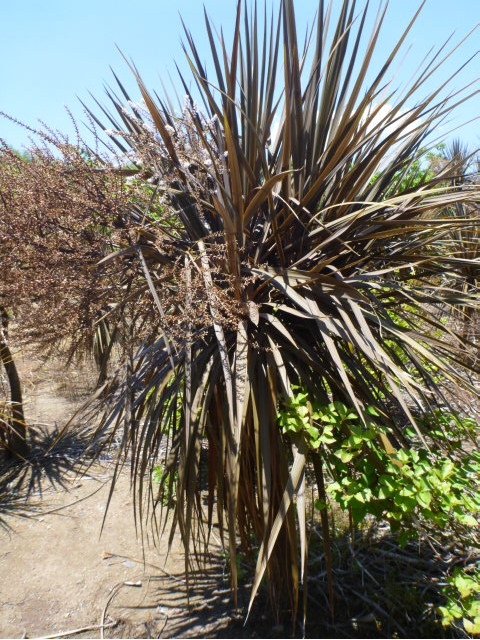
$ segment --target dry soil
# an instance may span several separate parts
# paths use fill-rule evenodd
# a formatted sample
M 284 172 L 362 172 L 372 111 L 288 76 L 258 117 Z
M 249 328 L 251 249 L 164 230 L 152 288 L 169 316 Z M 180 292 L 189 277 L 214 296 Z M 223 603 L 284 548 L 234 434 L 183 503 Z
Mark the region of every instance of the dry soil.
M 233 611 L 229 598 L 229 586 L 220 548 L 214 546 L 206 574 L 198 577 L 191 598 L 187 601 L 184 574 L 184 559 L 180 542 L 176 539 L 167 557 L 167 536 L 162 537 L 156 548 L 147 532 L 143 537 L 135 528 L 129 470 L 122 471 L 106 517 L 105 510 L 114 468 L 114 461 L 107 460 L 96 464 L 83 473 L 59 468 L 36 476 L 36 484 L 19 497 L 21 510 L 1 513 L 0 545 L 0 638 L 65 637 L 145 637 L 256 637 L 255 622 L 248 632 L 242 627 L 244 611 Z M 58 364 L 53 366 L 27 354 L 17 354 L 17 360 L 24 386 L 26 410 L 29 422 L 45 432 L 52 432 L 70 416 L 81 401 L 90 382 L 88 369 L 78 367 L 65 372 Z

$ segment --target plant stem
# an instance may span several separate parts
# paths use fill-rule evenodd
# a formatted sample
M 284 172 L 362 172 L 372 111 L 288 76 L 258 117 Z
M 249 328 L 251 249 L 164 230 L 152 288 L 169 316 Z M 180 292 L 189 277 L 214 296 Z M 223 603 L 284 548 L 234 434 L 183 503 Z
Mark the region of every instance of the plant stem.
M 20 459 L 24 459 L 28 457 L 30 448 L 27 442 L 27 428 L 24 415 L 22 391 L 19 375 L 8 344 L 8 313 L 4 307 L 0 307 L 0 360 L 5 369 L 10 388 L 11 418 L 8 422 L 8 427 L 5 439 L 6 446 L 10 454 Z

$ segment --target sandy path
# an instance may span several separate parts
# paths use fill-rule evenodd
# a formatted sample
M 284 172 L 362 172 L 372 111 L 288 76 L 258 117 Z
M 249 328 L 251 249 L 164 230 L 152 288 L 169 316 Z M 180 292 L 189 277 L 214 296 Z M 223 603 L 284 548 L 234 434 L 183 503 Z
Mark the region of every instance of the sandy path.
M 213 580 L 200 585 L 189 610 L 185 597 L 185 585 L 182 574 L 184 560 L 178 540 L 166 561 L 166 543 L 159 550 L 149 546 L 143 547 L 136 535 L 132 512 L 132 500 L 129 496 L 129 479 L 125 474 L 121 477 L 106 518 L 104 530 L 100 532 L 112 472 L 108 467 L 95 466 L 94 473 L 82 478 L 66 478 L 68 490 L 47 490 L 42 505 L 43 510 L 62 509 L 27 520 L 10 519 L 14 532 L 0 531 L 0 636 L 14 638 L 46 636 L 89 626 L 87 637 L 100 637 L 99 625 L 104 618 L 107 623 L 116 622 L 116 627 L 105 629 L 105 637 L 179 637 L 200 637 L 203 633 L 210 635 L 228 624 L 228 581 L 219 575 L 212 575 Z M 226 608 L 223 616 L 213 612 L 222 603 Z M 142 559 L 145 551 L 145 566 Z
M 234 620 L 230 614 L 228 578 L 222 574 L 222 565 L 212 565 L 206 576 L 199 579 L 195 593 L 188 608 L 183 574 L 184 562 L 180 543 L 177 539 L 166 559 L 167 539 L 160 541 L 159 548 L 147 543 L 143 546 L 136 534 L 128 470 L 122 471 L 101 533 L 101 527 L 113 472 L 112 464 L 95 464 L 84 477 L 69 471 L 62 479 L 64 486 L 52 486 L 46 478 L 42 483 L 42 496 L 38 492 L 30 498 L 42 512 L 29 520 L 6 515 L 5 520 L 13 530 L 0 529 L 0 638 L 13 638 L 50 636 L 84 628 L 85 632 L 67 637 L 101 637 L 100 624 L 104 620 L 104 637 L 242 637 L 241 617 Z M 63 390 L 79 390 L 85 380 L 74 372 L 74 383 L 61 375 L 53 383 L 46 369 L 36 369 L 32 360 L 25 358 L 19 363 L 24 382 L 27 415 L 30 421 L 54 426 L 70 415 L 80 397 L 69 397 Z

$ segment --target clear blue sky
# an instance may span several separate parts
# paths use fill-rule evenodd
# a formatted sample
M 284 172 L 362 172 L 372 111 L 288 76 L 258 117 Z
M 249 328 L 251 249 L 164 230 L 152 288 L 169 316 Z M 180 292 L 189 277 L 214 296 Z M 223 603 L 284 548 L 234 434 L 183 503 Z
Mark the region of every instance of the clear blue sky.
M 0 110 L 35 128 L 39 119 L 51 127 L 69 133 L 73 130 L 64 107 L 68 106 L 80 123 L 84 120 L 79 98 L 93 106 L 90 92 L 103 103 L 107 103 L 104 88 L 106 84 L 114 85 L 111 66 L 132 92 L 132 98 L 138 98 L 130 73 L 116 46 L 135 62 L 149 89 L 162 92 L 160 77 L 169 86 L 168 74 L 176 78 L 174 59 L 185 70 L 184 55 L 180 44 L 183 34 L 180 13 L 208 60 L 208 49 L 203 20 L 203 4 L 217 26 L 223 26 L 227 39 L 233 24 L 236 0 L 155 0 L 137 2 L 121 0 L 0 0 Z M 427 4 L 408 39 L 411 49 L 397 79 L 399 83 L 405 82 L 432 46 L 438 48 L 453 32 L 455 43 L 480 22 L 480 0 L 427 0 Z M 420 4 L 420 0 L 390 0 L 383 38 L 384 51 L 399 37 Z M 480 48 L 480 27 L 436 78 L 437 85 Z M 28 132 L 0 117 L 0 137 L 18 150 L 28 143 Z M 465 70 L 456 76 L 450 88 L 460 89 L 480 76 L 480 54 Z M 480 120 L 453 134 L 474 147 L 480 146 Z M 311 20 L 318 4 L 317 0 L 295 0 L 300 25 Z M 480 96 L 476 96 L 468 105 L 459 109 L 455 124 L 480 116 Z M 373 0 L 371 12 L 375 14 L 379 0 Z M 278 6 L 278 0 L 267 0 L 267 4 Z

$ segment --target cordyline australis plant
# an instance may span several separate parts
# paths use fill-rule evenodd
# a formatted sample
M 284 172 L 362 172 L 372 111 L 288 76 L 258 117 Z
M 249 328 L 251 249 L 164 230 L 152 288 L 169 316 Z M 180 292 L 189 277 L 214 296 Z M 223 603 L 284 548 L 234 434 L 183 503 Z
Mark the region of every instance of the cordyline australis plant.
M 463 289 L 478 292 L 480 277 L 478 258 L 480 254 L 480 234 L 478 224 L 466 225 L 461 225 L 452 229 L 450 235 L 451 244 L 448 249 L 450 254 L 468 259 L 462 267 L 459 284 Z M 458 140 L 453 140 L 451 144 L 447 147 L 444 154 L 448 164 L 448 171 L 447 176 L 452 184 L 462 184 L 466 181 L 478 185 L 480 181 L 480 159 L 474 157 L 468 146 L 464 145 Z M 462 315 L 464 336 L 474 337 L 476 329 L 476 309 L 469 305 L 463 307 L 461 306 L 457 309 Z M 479 203 L 461 202 L 454 204 L 452 214 L 457 218 L 472 219 L 479 217 Z
M 208 77 L 191 34 L 186 30 L 186 53 L 201 108 L 188 96 L 183 113 L 150 94 L 134 67 L 144 106 L 133 104 L 119 80 L 120 97 L 109 91 L 115 114 L 102 106 L 112 136 L 138 167 L 138 177 L 152 194 L 138 242 L 110 259 L 131 258 L 142 267 L 142 280 L 131 279 L 130 296 L 152 296 L 160 329 L 144 340 L 114 396 L 117 402 L 102 424 L 115 436 L 123 427 L 122 452 L 129 453 L 141 512 L 145 481 L 163 446 L 167 451 L 164 481 L 176 495 L 172 533 L 178 524 L 185 545 L 187 575 L 192 551 L 208 541 L 215 508 L 220 533 L 229 550 L 233 594 L 237 594 L 237 546 L 249 553 L 259 543 L 252 602 L 265 573 L 275 607 L 288 606 L 295 618 L 307 563 L 307 509 L 304 495 L 306 466 L 313 462 L 318 487 L 323 486 L 322 448 L 311 451 L 304 433 L 283 434 L 276 420 L 278 405 L 298 385 L 323 406 L 335 399 L 354 409 L 361 423 L 367 424 L 367 407 L 374 406 L 390 435 L 380 436 L 388 452 L 408 441 L 402 425 L 411 424 L 423 435 L 414 415 L 442 400 L 437 379 L 468 387 L 465 361 L 469 346 L 437 320 L 435 310 L 450 305 L 477 306 L 475 294 L 442 284 L 474 261 L 451 254 L 447 231 L 475 223 L 448 215 L 456 206 L 478 201 L 476 185 L 447 186 L 439 179 L 409 187 L 405 177 L 426 146 L 426 137 L 470 91 L 439 98 L 448 78 L 432 94 L 422 95 L 425 83 L 441 69 L 443 53 L 428 59 L 396 102 L 389 75 L 408 30 L 386 56 L 382 68 L 372 77 L 371 62 L 387 6 L 380 6 L 372 33 L 364 34 L 367 10 L 345 0 L 331 29 L 331 8 L 319 2 L 318 18 L 303 51 L 298 45 L 293 0 L 282 0 L 278 15 L 270 20 L 239 4 L 231 43 L 216 35 L 208 17 L 204 20 L 210 43 L 213 77 Z M 201 483 L 208 495 L 205 510 L 199 496 Z

